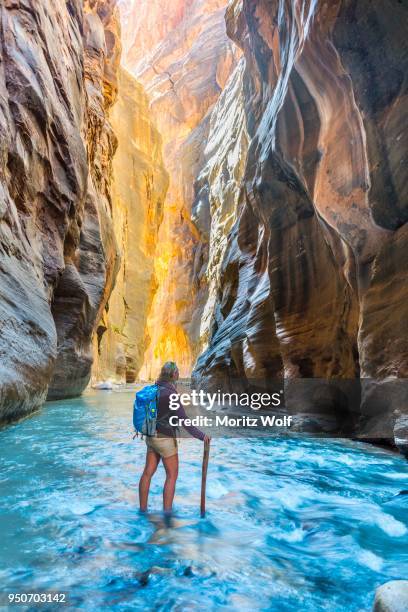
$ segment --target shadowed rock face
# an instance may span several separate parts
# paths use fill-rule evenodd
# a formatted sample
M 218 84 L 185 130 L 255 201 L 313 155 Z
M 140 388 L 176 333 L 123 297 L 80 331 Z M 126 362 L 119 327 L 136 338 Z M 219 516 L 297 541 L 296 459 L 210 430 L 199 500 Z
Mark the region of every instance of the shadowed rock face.
M 17 3 L 6 0 L 0 7 L 1 30 L 0 41 L 0 331 L 0 419 L 17 417 L 39 406 L 46 397 L 49 385 L 51 398 L 80 394 L 89 380 L 91 361 L 90 342 L 94 326 L 108 298 L 115 276 L 117 250 L 111 226 L 110 193 L 110 166 L 116 142 L 108 124 L 107 113 L 115 97 L 115 74 L 120 48 L 117 42 L 117 26 L 113 2 L 95 2 L 27 0 Z
M 206 162 L 196 181 L 196 196 L 193 203 L 192 218 L 205 246 L 204 255 L 207 265 L 195 270 L 197 277 L 197 284 L 202 287 L 199 299 L 205 301 L 200 323 L 199 338 L 201 347 L 206 348 L 222 315 L 220 311 L 221 305 L 217 303 L 218 291 L 221 285 L 222 265 L 228 246 L 228 239 L 232 226 L 236 223 L 241 181 L 243 176 L 248 145 L 243 90 L 243 77 L 245 73 L 245 60 L 240 60 L 227 83 L 211 114 L 207 140 L 204 152 Z
M 242 47 L 247 67 L 242 79 L 247 131 L 250 141 L 236 216 L 221 265 L 209 347 L 198 360 L 194 376 L 197 384 L 208 387 L 227 385 L 232 375 L 264 385 L 270 377 L 305 378 L 407 377 L 407 347 L 403 327 L 407 317 L 406 272 L 406 199 L 403 158 L 407 142 L 402 105 L 406 102 L 406 45 L 403 27 L 405 11 L 403 5 L 387 2 L 300 2 L 245 0 L 230 2 L 226 17 L 228 34 Z M 395 415 L 404 408 L 398 392 L 386 410 Z M 368 383 L 363 390 L 363 408 L 379 388 Z
M 86 105 L 84 131 L 88 163 L 87 191 L 79 243 L 73 258 L 69 255 L 65 258 L 67 265 L 54 295 L 52 310 L 58 333 L 58 356 L 48 394 L 49 399 L 79 395 L 89 383 L 93 360 L 92 337 L 96 325 L 100 319 L 113 287 L 120 262 L 120 257 L 112 220 L 112 199 L 111 194 L 112 172 L 112 159 L 116 150 L 117 142 L 109 121 L 109 111 L 117 96 L 117 73 L 119 66 L 121 46 L 119 22 L 116 10 L 116 1 L 90 0 L 84 4 L 84 81 Z

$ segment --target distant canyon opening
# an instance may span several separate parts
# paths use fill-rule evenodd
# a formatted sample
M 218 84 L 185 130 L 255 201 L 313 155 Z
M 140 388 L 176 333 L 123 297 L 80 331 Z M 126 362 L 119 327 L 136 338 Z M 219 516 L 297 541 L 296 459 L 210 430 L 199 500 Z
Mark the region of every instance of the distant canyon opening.
M 166 360 L 178 361 L 181 377 L 190 377 L 196 359 L 208 343 L 219 280 L 219 270 L 229 231 L 236 216 L 238 184 L 233 177 L 224 177 L 229 193 L 225 195 L 229 202 L 223 203 L 222 184 L 210 194 L 209 177 L 210 167 L 226 159 L 216 160 L 222 140 L 232 138 L 231 129 L 236 130 L 237 150 L 225 152 L 234 158 L 227 172 L 241 173 L 244 166 L 246 147 L 245 119 L 238 100 L 231 99 L 240 114 L 235 118 L 231 108 L 221 135 L 215 111 L 217 103 L 238 66 L 242 51 L 227 35 L 225 18 L 226 0 L 199 0 L 168 3 L 122 0 L 119 4 L 121 19 L 122 65 L 119 71 L 118 99 L 109 117 L 119 144 L 113 161 L 112 203 L 115 232 L 120 244 L 122 261 L 114 290 L 106 306 L 95 337 L 93 379 L 134 382 L 137 378 L 153 380 Z M 223 207 L 216 227 L 211 228 L 213 206 Z M 233 93 L 243 96 L 235 85 Z

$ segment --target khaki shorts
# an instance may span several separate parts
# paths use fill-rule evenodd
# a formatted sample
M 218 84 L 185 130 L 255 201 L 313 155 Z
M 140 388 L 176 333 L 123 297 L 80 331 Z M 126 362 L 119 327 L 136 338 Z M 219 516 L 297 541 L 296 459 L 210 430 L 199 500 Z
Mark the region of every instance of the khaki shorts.
M 154 436 L 145 438 L 148 451 L 151 450 L 159 454 L 161 457 L 166 458 L 170 457 L 178 453 L 178 448 L 177 439 L 170 437 L 160 437 L 156 435 Z

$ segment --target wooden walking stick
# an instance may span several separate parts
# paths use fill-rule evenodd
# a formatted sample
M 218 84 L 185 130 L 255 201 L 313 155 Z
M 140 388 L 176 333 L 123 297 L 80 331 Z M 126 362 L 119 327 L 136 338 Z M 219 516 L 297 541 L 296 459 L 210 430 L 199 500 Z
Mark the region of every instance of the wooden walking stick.
M 201 501 L 200 508 L 201 518 L 205 518 L 206 508 L 206 485 L 208 466 L 209 458 L 210 442 L 206 441 L 204 444 L 204 449 L 202 467 L 201 495 Z

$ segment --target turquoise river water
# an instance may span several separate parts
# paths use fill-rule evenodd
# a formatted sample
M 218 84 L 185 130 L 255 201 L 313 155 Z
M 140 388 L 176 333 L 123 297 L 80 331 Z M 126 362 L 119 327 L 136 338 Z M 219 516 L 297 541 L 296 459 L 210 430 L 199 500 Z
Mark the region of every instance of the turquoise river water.
M 408 495 L 398 494 L 408 488 L 408 464 L 402 457 L 382 449 L 349 441 L 309 439 L 298 436 L 263 439 L 213 439 L 208 476 L 207 518 L 199 519 L 199 507 L 202 443 L 185 439 L 180 445 L 180 474 L 176 496 L 176 515 L 171 526 L 164 524 L 160 513 L 163 469 L 161 465 L 152 484 L 149 516 L 140 516 L 137 510 L 137 482 L 144 463 L 145 443 L 131 438 L 132 395 L 127 392 L 90 392 L 81 399 L 50 403 L 31 417 L 0 430 L 1 462 L 0 485 L 0 591 L 4 593 L 66 592 L 68 610 L 262 610 L 281 611 L 370 611 L 376 587 L 388 580 L 408 578 Z M 24 607 L 28 609 L 58 609 L 57 605 Z

